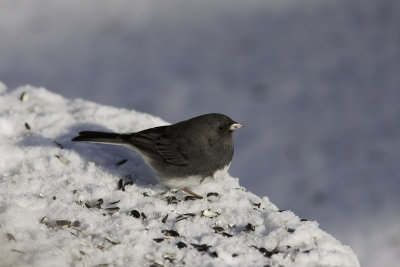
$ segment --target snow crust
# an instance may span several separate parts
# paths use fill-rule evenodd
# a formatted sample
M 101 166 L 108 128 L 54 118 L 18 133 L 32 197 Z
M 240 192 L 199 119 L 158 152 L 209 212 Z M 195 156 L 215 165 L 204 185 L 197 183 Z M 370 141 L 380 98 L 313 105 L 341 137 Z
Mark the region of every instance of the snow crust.
M 351 249 L 320 229 L 317 222 L 301 219 L 292 212 L 279 210 L 267 197 L 260 197 L 249 192 L 239 184 L 239 180 L 228 175 L 198 187 L 195 191 L 205 196 L 203 200 L 191 200 L 182 192 L 171 192 L 157 182 L 152 172 L 138 154 L 123 147 L 76 143 L 69 141 L 81 130 L 103 130 L 123 132 L 135 131 L 167 123 L 162 119 L 132 110 L 111 107 L 77 99 L 70 100 L 41 88 L 26 86 L 9 91 L 1 84 L 0 98 L 0 266 L 267 266 L 359 266 L 358 259 Z

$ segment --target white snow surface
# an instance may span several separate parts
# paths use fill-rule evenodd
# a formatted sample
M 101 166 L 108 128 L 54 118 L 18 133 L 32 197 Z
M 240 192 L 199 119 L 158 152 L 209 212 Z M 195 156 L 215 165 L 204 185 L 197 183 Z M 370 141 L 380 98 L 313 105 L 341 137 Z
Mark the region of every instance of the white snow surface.
M 196 192 L 205 196 L 203 200 L 185 200 L 186 194 L 182 192 L 171 192 L 156 181 L 152 172 L 138 154 L 123 147 L 96 144 L 74 143 L 70 140 L 81 130 L 104 130 L 122 132 L 136 131 L 150 127 L 166 124 L 162 119 L 132 110 L 110 107 L 78 99 L 70 100 L 41 88 L 26 86 L 9 91 L 0 83 L 0 266 L 226 266 L 359 266 L 358 259 L 349 247 L 343 245 L 330 235 L 319 229 L 317 222 L 302 220 L 292 212 L 279 210 L 267 197 L 260 197 L 248 191 L 239 184 L 239 180 L 228 175 L 195 188 Z M 180 236 L 166 236 L 164 230 L 175 230 Z M 120 190 L 118 184 L 121 179 L 126 183 L 133 182 Z M 175 196 L 178 203 L 168 203 L 166 199 L 170 196 Z M 188 247 L 178 248 L 177 242 L 184 242 Z M 205 210 L 216 217 L 201 216 Z M 131 215 L 132 210 L 138 211 L 139 219 Z M 211 192 L 216 192 L 219 196 L 206 196 Z M 96 207 L 96 202 L 100 199 L 104 201 Z M 123 159 L 127 159 L 126 163 L 118 165 Z M 152 240 L 158 238 L 164 239 L 160 242 Z M 22 102 L 21 94 L 26 93 Z M 166 222 L 161 221 L 168 215 Z M 118 207 L 118 211 L 109 208 Z M 200 249 L 195 245 L 204 245 Z

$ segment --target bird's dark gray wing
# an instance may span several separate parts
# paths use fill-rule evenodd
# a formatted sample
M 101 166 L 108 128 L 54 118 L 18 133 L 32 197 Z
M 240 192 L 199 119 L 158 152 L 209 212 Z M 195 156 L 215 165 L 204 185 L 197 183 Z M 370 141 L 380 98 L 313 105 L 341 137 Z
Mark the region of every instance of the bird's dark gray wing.
M 173 165 L 177 165 L 184 166 L 190 163 L 188 159 L 184 153 L 182 153 L 181 145 L 177 141 L 174 134 L 168 131 L 168 126 L 163 126 L 149 129 L 139 132 L 133 134 L 132 136 L 131 143 L 136 147 L 146 154 L 151 157 L 157 156 L 161 156 L 165 161 Z

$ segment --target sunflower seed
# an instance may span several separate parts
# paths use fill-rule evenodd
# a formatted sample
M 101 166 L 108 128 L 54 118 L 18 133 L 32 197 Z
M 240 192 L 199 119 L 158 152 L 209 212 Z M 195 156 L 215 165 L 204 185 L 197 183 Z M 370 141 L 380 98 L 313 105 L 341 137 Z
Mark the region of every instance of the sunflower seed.
M 166 199 L 168 204 L 177 204 L 178 202 L 177 198 L 174 196 L 167 196 Z
M 168 218 L 168 214 L 162 219 L 162 223 L 165 223 L 166 222 Z
M 26 130 L 31 130 L 31 129 L 30 125 L 26 122 L 24 123 Z
M 104 202 L 102 198 L 98 199 L 95 203 L 95 207 L 100 209 Z
M 113 239 L 109 237 L 105 237 L 105 239 L 109 242 L 114 245 L 121 244 L 121 242 L 117 240 Z
M 232 237 L 234 236 L 228 233 L 224 232 L 221 234 L 225 237 Z
M 120 202 L 120 200 L 116 200 L 118 201 L 110 202 L 109 205 L 114 205 Z
M 224 231 L 225 229 L 223 227 L 215 226 L 214 225 L 213 230 L 215 230 L 216 233 L 219 233 Z
M 176 254 L 172 253 L 165 253 L 164 255 L 163 253 L 163 258 L 168 260 L 172 262 L 172 261 L 176 259 Z
M 179 249 L 184 248 L 188 247 L 187 246 L 184 242 L 179 242 L 176 244 Z
M 170 237 L 180 237 L 179 233 L 177 231 L 173 230 L 163 230 L 161 231 L 165 236 Z
M 65 149 L 63 148 L 65 147 L 56 141 L 53 142 L 61 149 Z
M 20 96 L 20 101 L 23 102 L 27 102 L 29 99 L 29 95 L 25 92 L 23 92 Z
M 72 223 L 71 222 L 71 221 L 64 219 L 60 219 L 62 220 L 56 220 L 56 225 L 62 228 L 66 228 L 70 227 Z
M 25 252 L 15 249 L 11 249 L 11 251 L 16 252 L 21 254 L 25 254 Z
M 6 234 L 8 241 L 16 241 L 15 237 L 11 234 L 9 233 Z
M 202 213 L 202 216 L 209 217 L 209 218 L 213 218 L 218 216 L 221 214 L 218 212 L 213 212 L 209 210 L 211 209 L 206 209 L 208 210 L 204 210 Z
M 191 243 L 191 244 L 196 250 L 200 252 L 204 252 L 208 251 L 208 249 L 212 247 L 212 246 L 205 244 L 197 244 Z
M 135 218 L 139 219 L 140 218 L 140 214 L 139 211 L 135 210 L 132 210 L 131 212 L 131 216 L 133 216 Z
M 70 163 L 70 161 L 62 156 L 58 155 L 55 155 L 56 158 L 59 159 L 60 162 L 66 165 L 69 165 Z
M 86 205 L 86 208 L 90 209 L 88 208 L 91 208 L 91 204 L 90 201 L 86 200 L 84 203 L 85 207 Z
M 245 230 L 244 231 L 250 232 L 251 231 L 255 231 L 255 226 L 249 223 L 245 226 Z
M 220 195 L 218 193 L 214 192 L 209 192 L 207 195 L 207 197 L 213 196 L 217 197 Z
M 45 216 L 43 217 L 42 218 L 40 221 L 41 224 L 46 224 L 49 219 L 49 217 Z
M 108 249 L 106 247 L 99 245 L 95 245 L 94 247 L 103 251 L 107 251 Z
M 157 238 L 153 239 L 155 242 L 159 243 L 165 240 L 164 238 Z
M 191 200 L 197 200 L 200 198 L 193 196 L 187 196 L 183 199 L 186 201 Z

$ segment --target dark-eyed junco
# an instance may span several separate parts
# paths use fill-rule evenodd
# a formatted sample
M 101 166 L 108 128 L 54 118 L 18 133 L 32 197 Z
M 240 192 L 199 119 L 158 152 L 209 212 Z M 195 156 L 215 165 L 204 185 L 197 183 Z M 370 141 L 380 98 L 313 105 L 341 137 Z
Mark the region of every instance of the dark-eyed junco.
M 137 152 L 143 157 L 145 161 L 155 172 L 159 180 L 165 185 L 174 189 L 179 189 L 201 198 L 201 197 L 188 189 L 187 187 L 198 185 L 203 182 L 206 177 L 216 177 L 221 171 L 226 172 L 230 165 L 234 151 L 234 147 L 232 135 L 233 131 L 244 126 L 234 121 L 226 115 L 214 113 L 210 113 L 186 120 L 172 125 L 156 127 L 133 133 L 112 133 L 92 131 L 83 131 L 71 141 L 80 141 L 124 145 Z

